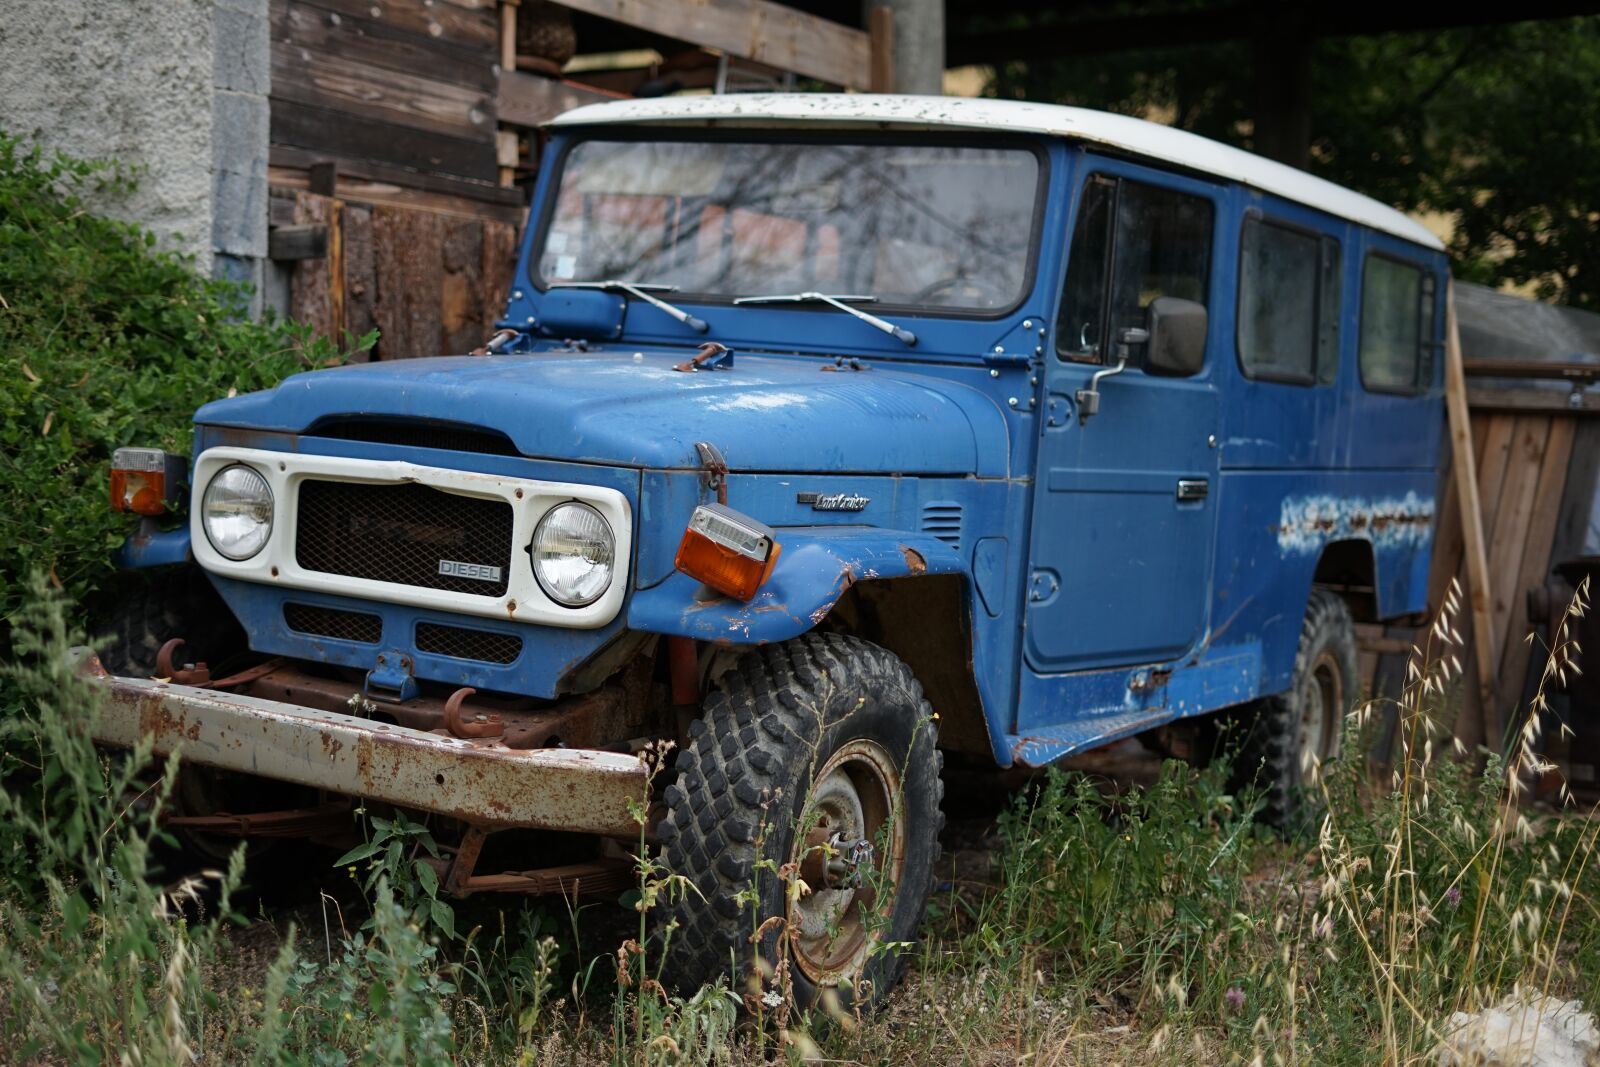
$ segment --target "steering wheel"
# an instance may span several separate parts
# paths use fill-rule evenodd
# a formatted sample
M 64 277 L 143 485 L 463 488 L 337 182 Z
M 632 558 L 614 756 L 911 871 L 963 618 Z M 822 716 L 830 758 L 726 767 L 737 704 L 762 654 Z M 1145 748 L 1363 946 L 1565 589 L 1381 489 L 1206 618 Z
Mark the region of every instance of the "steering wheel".
M 982 302 L 982 306 L 996 306 L 1005 301 L 1007 295 L 993 281 L 973 276 L 963 271 L 933 282 L 912 295 L 909 302 L 916 304 L 922 303 L 935 294 L 951 288 L 962 283 L 968 283 L 972 292 Z

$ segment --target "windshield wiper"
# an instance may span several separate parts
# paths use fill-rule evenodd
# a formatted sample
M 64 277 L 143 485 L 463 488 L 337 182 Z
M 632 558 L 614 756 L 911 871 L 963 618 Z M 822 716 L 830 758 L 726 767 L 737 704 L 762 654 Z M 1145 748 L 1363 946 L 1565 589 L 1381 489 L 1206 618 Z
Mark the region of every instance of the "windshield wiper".
M 875 302 L 877 297 L 868 295 L 826 294 L 818 292 L 808 291 L 794 294 L 739 297 L 732 302 L 736 305 L 786 303 L 824 303 L 843 311 L 893 336 L 907 346 L 914 346 L 917 342 L 917 336 L 910 331 L 852 306 L 846 301 L 863 302 Z
M 652 295 L 652 292 L 673 292 L 678 290 L 678 286 L 667 284 L 641 283 L 613 279 L 600 281 L 550 282 L 548 288 L 581 288 L 623 292 L 655 307 L 699 333 L 708 333 L 708 324 L 703 320 Z

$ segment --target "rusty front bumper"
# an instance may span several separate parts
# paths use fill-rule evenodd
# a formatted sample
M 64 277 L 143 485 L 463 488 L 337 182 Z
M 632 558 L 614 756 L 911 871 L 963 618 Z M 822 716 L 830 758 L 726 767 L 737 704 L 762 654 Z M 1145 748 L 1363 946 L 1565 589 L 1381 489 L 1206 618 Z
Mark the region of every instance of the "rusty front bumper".
M 512 749 L 485 740 L 466 740 L 282 702 L 157 681 L 108 675 L 93 652 L 81 647 L 71 652 L 77 671 L 106 691 L 107 702 L 93 730 L 97 743 L 130 749 L 143 737 L 152 737 L 156 755 L 178 753 L 186 761 L 457 818 L 483 829 L 533 828 L 628 837 L 640 832 L 629 802 L 647 803 L 647 769 L 638 757 L 594 749 Z

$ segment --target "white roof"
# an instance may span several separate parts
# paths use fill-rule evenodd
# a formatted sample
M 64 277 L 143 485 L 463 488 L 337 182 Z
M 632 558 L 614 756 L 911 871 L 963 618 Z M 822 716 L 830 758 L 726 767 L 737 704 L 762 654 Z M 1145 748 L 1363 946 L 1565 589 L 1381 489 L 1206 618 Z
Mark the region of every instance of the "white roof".
M 803 124 L 911 129 L 954 128 L 1053 135 L 1090 142 L 1230 180 L 1381 230 L 1432 249 L 1443 250 L 1441 240 L 1413 219 L 1377 201 L 1294 168 L 1178 129 L 1126 116 L 1075 107 L 983 98 L 873 94 L 778 93 L 683 96 L 617 101 L 579 107 L 559 115 L 552 126 L 616 124 L 775 126 Z

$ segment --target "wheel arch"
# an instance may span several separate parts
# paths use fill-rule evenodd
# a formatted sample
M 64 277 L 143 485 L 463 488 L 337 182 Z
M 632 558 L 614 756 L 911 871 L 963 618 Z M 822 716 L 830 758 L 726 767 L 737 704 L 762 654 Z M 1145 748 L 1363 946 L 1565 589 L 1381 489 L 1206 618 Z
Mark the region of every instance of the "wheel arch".
M 897 655 L 916 676 L 939 715 L 942 746 L 990 755 L 994 753 L 974 664 L 971 576 L 961 556 L 948 544 L 926 533 L 869 527 L 779 528 L 780 557 L 768 581 L 748 603 L 714 595 L 686 574 L 676 573 L 652 588 L 635 593 L 628 608 L 629 629 L 688 638 L 730 648 L 766 645 L 789 640 L 814 630 L 851 635 L 874 643 Z
M 1372 542 L 1364 538 L 1348 538 L 1329 542 L 1322 547 L 1312 578 L 1312 586 L 1326 589 L 1344 600 L 1353 618 L 1359 622 L 1372 622 L 1378 620 L 1378 564 Z

